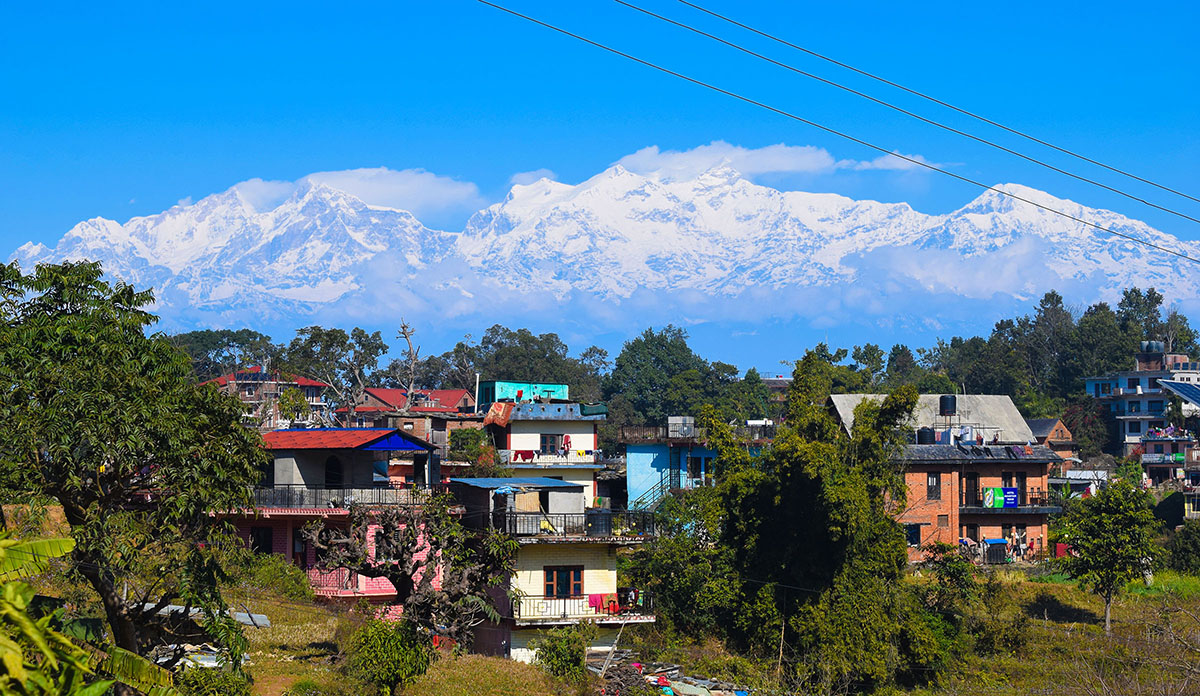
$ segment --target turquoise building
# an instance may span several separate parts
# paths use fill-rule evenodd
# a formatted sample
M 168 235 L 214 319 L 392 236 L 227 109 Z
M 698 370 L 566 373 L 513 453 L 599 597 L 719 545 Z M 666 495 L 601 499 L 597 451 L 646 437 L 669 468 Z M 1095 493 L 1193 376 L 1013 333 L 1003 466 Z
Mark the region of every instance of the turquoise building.
M 480 382 L 478 399 L 479 407 L 482 411 L 493 402 L 502 401 L 518 402 L 539 399 L 569 400 L 569 390 L 567 384 L 522 382 L 514 381 L 489 380 Z

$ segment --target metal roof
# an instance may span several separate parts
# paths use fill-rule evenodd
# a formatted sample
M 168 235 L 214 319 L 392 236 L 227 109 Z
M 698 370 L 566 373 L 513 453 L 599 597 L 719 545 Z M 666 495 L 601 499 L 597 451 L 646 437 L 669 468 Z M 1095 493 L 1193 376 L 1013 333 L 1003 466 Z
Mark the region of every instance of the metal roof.
M 950 463 L 992 461 L 1025 461 L 1035 463 L 1046 463 L 1062 461 L 1060 457 L 1047 447 L 1037 445 L 1031 446 L 1027 451 L 1024 445 L 952 445 L 935 444 L 931 445 L 906 445 L 900 458 L 912 462 L 945 462 Z
M 1196 406 L 1200 406 L 1200 384 L 1168 380 L 1159 380 L 1158 384 L 1170 391 L 1192 405 Z
M 265 448 L 271 450 L 355 449 L 370 451 L 409 451 L 432 450 L 432 445 L 420 439 L 396 429 L 382 428 L 324 428 L 322 429 L 300 429 L 278 430 L 265 433 L 263 437 Z
M 506 487 L 534 489 L 567 489 L 580 490 L 584 488 L 582 484 L 566 482 L 562 480 L 542 477 L 514 477 L 510 478 L 451 478 L 450 482 L 483 489 L 496 489 Z
M 602 412 L 584 415 L 581 403 L 555 403 L 524 403 L 514 404 L 510 418 L 511 421 L 545 420 L 550 421 L 605 421 L 607 413 L 607 408 Z
M 969 425 L 979 428 L 998 429 L 1001 442 L 1023 444 L 1035 440 L 1032 432 L 1010 398 L 1005 395 L 956 395 L 957 413 L 949 425 Z M 909 425 L 914 428 L 930 426 L 939 429 L 947 428 L 946 419 L 939 415 L 939 400 L 942 395 L 934 394 L 921 394 Z M 864 398 L 882 402 L 886 395 L 878 394 L 839 394 L 830 396 L 830 400 L 845 428 L 849 430 L 853 427 L 854 409 Z
M 1036 438 L 1045 438 L 1049 436 L 1060 419 L 1056 418 L 1035 418 L 1033 419 L 1025 419 L 1026 423 Z

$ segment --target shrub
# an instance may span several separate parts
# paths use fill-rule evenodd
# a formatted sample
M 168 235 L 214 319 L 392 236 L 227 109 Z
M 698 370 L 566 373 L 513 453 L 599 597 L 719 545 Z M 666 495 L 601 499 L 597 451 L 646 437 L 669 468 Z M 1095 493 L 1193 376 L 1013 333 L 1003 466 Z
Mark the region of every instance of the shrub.
M 314 595 L 310 582 L 305 572 L 283 555 L 268 553 L 251 553 L 244 555 L 236 561 L 230 571 L 231 576 L 240 585 L 269 590 L 273 594 L 287 599 L 299 601 L 311 601 Z
M 174 676 L 175 688 L 185 696 L 250 696 L 251 692 L 249 681 L 243 676 L 216 669 L 197 668 L 187 668 Z
M 1169 567 L 1177 571 L 1195 574 L 1200 573 L 1200 520 L 1186 520 L 1179 531 L 1172 534 L 1167 544 Z
M 592 624 L 587 622 L 542 632 L 531 644 L 535 651 L 535 661 L 552 675 L 574 682 L 582 682 L 586 680 L 586 653 L 596 636 L 596 627 Z
M 336 687 L 322 684 L 309 679 L 303 679 L 296 682 L 290 687 L 284 691 L 282 696 L 343 696 L 346 692 Z
M 349 676 L 376 686 L 381 696 L 389 696 L 398 686 L 407 684 L 425 672 L 431 662 L 432 652 L 427 643 L 417 634 L 415 625 L 408 621 L 393 622 L 373 619 L 364 624 L 350 638 L 346 659 L 345 670 Z

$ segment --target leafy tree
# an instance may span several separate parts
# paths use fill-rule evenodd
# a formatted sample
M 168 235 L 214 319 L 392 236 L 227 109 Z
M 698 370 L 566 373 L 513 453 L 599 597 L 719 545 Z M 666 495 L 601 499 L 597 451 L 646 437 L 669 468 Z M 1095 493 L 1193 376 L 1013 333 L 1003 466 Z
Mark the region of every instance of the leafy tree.
M 605 382 L 604 391 L 605 399 L 620 394 L 630 406 L 635 424 L 664 422 L 669 415 L 681 415 L 670 411 L 670 407 L 694 407 L 697 402 L 695 395 L 699 392 L 709 365 L 687 345 L 687 331 L 671 325 L 657 331 L 648 329 L 635 339 L 626 342 L 615 362 L 613 370 Z M 666 402 L 661 398 L 664 385 L 676 393 L 671 402 Z
M 885 355 L 882 349 L 876 344 L 869 343 L 862 346 L 855 346 L 852 355 L 854 361 L 857 368 L 863 375 L 867 387 L 873 389 L 877 387 L 884 374 L 885 366 Z
M 327 329 L 317 326 L 310 326 L 299 330 L 286 350 L 285 361 L 290 370 L 329 385 L 335 409 L 346 409 L 343 423 L 349 426 L 353 423 L 357 406 L 361 400 L 366 388 L 373 384 L 379 360 L 389 350 L 379 332 L 369 333 L 357 326 L 349 333 L 337 328 Z
M 311 406 L 303 392 L 294 387 L 288 387 L 279 395 L 278 408 L 281 418 L 291 421 L 299 421 L 306 420 L 311 414 Z
M 1123 329 L 1130 333 L 1148 340 L 1162 340 L 1164 336 L 1161 308 L 1164 297 L 1152 287 L 1145 291 L 1135 287 L 1125 290 L 1117 308 L 1117 315 Z
M 471 477 L 507 477 L 512 475 L 511 470 L 501 465 L 497 456 L 496 448 L 487 441 L 487 433 L 482 429 L 463 428 L 450 431 L 448 458 L 452 461 L 468 462 L 470 466 L 465 475 Z
M 887 381 L 895 385 L 910 383 L 910 379 L 920 368 L 913 353 L 906 345 L 896 343 L 888 353 L 886 368 Z
M 1105 404 L 1085 397 L 1071 404 L 1062 412 L 1061 419 L 1071 433 L 1080 450 L 1081 457 L 1086 458 L 1098 456 L 1113 444 L 1115 422 Z
M 320 565 L 326 569 L 347 568 L 363 576 L 386 578 L 396 590 L 395 604 L 402 607 L 405 618 L 430 634 L 444 636 L 465 647 L 470 647 L 475 627 L 487 620 L 499 621 L 489 593 L 511 578 L 518 542 L 494 530 L 479 532 L 464 528 L 453 512 L 453 502 L 445 496 L 433 496 L 416 505 L 375 508 L 352 506 L 348 528 L 326 526 L 321 520 L 310 524 L 303 533 L 318 551 Z M 441 588 L 433 587 L 436 576 Z
M 254 364 L 269 365 L 278 359 L 282 348 L 271 341 L 271 337 L 251 329 L 223 330 L 200 330 L 171 335 L 170 339 L 177 347 L 191 358 L 194 372 L 199 381 L 206 381 Z
M 258 435 L 240 426 L 242 404 L 210 387 L 195 384 L 188 359 L 162 334 L 146 335 L 155 318 L 142 309 L 153 301 L 151 293 L 102 281 L 99 263 L 41 265 L 25 276 L 15 264 L 0 267 L 0 467 L 5 480 L 26 496 L 52 499 L 61 505 L 75 544 L 70 559 L 73 574 L 83 578 L 100 599 L 116 647 L 142 655 L 157 645 L 195 640 L 186 625 L 157 613 L 170 603 L 200 610 L 201 627 L 238 660 L 245 643 L 220 594 L 222 575 L 214 548 L 233 538 L 231 525 L 212 514 L 249 506 L 249 487 L 258 480 L 265 458 Z
M 1057 541 L 1071 545 L 1073 552 L 1061 561 L 1063 569 L 1080 583 L 1103 600 L 1105 605 L 1105 632 L 1111 634 L 1111 605 L 1127 582 L 1151 570 L 1162 551 L 1155 539 L 1160 524 L 1153 514 L 1153 501 L 1149 494 L 1122 480 L 1110 485 L 1064 514 L 1060 521 Z

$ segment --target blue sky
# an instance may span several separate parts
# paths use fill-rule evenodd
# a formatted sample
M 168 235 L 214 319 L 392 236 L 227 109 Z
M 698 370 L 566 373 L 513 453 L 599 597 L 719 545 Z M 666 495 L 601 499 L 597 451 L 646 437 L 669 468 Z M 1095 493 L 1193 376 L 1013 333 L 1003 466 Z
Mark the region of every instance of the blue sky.
M 870 160 L 878 154 L 807 127 L 659 74 L 466 0 L 438 2 L 128 4 L 7 3 L 0 12 L 0 246 L 9 250 L 30 239 L 51 244 L 77 221 L 98 215 L 122 221 L 256 177 L 291 181 L 313 172 L 366 167 L 421 169 L 478 187 L 477 203 L 501 198 L 515 173 L 544 169 L 573 184 L 642 147 L 685 150 L 718 140 L 753 148 L 779 143 L 822 147 L 839 159 Z M 1130 5 L 1126 3 L 805 3 L 708 0 L 708 6 L 832 56 L 887 76 L 1063 145 L 1192 193 L 1200 192 L 1200 64 L 1193 35 L 1200 11 L 1194 3 Z M 984 182 L 1019 182 L 1093 206 L 1111 208 L 1187 239 L 1200 238 L 1200 227 L 1014 159 L 674 29 L 607 0 L 569 2 L 509 0 L 509 6 L 905 153 L 917 154 Z M 711 20 L 672 0 L 644 0 L 646 6 L 728 36 L 783 60 L 965 127 L 1200 216 L 1200 206 L 1091 169 Z M 910 203 L 926 213 L 954 209 L 978 195 L 970 186 L 929 173 L 843 170 L 832 173 L 771 175 L 762 183 Z M 453 228 L 470 211 L 463 204 L 427 211 L 428 223 Z

